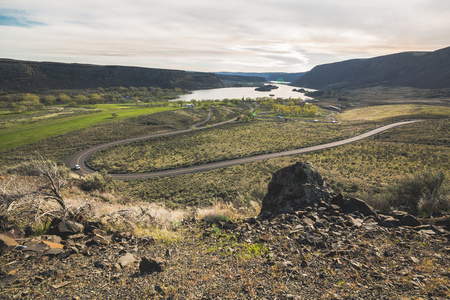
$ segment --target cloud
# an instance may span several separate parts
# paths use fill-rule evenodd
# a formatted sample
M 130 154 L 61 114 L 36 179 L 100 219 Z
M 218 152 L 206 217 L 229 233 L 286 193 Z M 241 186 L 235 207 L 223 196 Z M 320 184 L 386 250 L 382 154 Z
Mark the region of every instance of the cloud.
M 167 0 L 163 1 L 147 0 L 96 0 L 61 1 L 45 0 L 16 0 L 0 4 L 0 56 L 21 59 L 132 65 L 205 71 L 307 71 L 317 64 L 328 63 L 344 59 L 369 57 L 410 50 L 434 50 L 448 46 L 448 29 L 450 25 L 450 0 L 379 0 L 375 1 L 335 0 L 274 0 L 230 0 L 219 2 L 207 0 Z

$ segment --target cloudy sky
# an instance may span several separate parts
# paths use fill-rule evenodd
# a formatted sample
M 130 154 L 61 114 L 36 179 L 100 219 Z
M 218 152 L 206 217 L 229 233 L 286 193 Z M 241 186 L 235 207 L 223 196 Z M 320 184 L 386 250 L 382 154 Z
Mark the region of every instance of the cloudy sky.
M 310 70 L 315 65 L 355 58 L 364 58 L 406 51 L 431 51 L 450 46 L 450 0 L 378 0 L 374 1 L 350 0 L 162 0 L 0 0 L 0 57 L 25 60 L 70 62 L 109 65 L 126 65 L 199 71 L 274 71 L 297 72 Z

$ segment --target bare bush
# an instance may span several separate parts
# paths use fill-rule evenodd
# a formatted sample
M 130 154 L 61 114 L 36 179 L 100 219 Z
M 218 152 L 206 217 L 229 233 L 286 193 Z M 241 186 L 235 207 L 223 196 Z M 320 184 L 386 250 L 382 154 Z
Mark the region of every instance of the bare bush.
M 69 210 L 65 200 L 62 194 L 62 189 L 67 183 L 69 171 L 67 168 L 58 166 L 53 162 L 45 159 L 40 155 L 36 155 L 30 165 L 34 169 L 32 173 L 38 175 L 25 177 L 16 175 L 9 176 L 0 182 L 0 208 L 19 223 L 26 225 L 36 224 L 40 225 L 43 219 L 54 218 L 67 218 L 69 214 Z

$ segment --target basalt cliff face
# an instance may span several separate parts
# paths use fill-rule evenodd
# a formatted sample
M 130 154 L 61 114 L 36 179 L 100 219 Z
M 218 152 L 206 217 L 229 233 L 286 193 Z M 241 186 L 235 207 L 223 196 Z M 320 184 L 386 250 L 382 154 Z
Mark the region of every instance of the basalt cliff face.
M 193 90 L 198 89 L 215 88 L 219 88 L 224 86 L 222 82 L 215 74 L 209 73 L 197 73 L 174 70 L 118 66 L 107 66 L 80 64 L 73 64 L 46 62 L 35 62 L 4 59 L 0 59 L 0 89 L 17 91 L 21 92 L 51 89 L 78 89 L 121 86 L 126 87 L 146 87 L 179 88 Z

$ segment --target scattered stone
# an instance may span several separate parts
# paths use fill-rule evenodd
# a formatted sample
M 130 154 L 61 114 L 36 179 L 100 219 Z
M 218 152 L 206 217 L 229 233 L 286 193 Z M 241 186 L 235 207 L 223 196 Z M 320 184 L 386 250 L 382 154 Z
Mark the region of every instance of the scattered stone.
M 105 269 L 109 268 L 109 264 L 107 262 L 103 261 L 96 261 L 94 264 L 94 265 L 96 268 Z
M 348 213 L 355 212 L 360 213 L 365 216 L 373 216 L 377 217 L 378 216 L 374 209 L 362 200 L 360 199 L 355 198 L 351 198 L 348 200 L 344 200 L 341 206 L 342 210 L 346 213 Z
M 47 256 L 57 256 L 63 253 L 64 251 L 62 249 L 58 248 L 54 249 L 50 249 L 44 252 L 44 255 Z
M 286 260 L 284 261 L 279 261 L 275 262 L 275 264 L 280 270 L 292 268 L 293 267 L 293 263 L 290 261 Z
M 12 250 L 13 249 L 17 246 L 19 245 L 15 240 L 3 234 L 0 234 L 0 253 Z
M 14 275 L 10 275 L 12 274 L 8 275 L 7 275 L 1 278 L 0 279 L 0 288 L 2 288 L 8 285 L 10 285 L 17 280 L 17 277 Z
M 64 221 L 56 219 L 54 219 L 51 224 L 48 232 L 49 234 L 53 234 L 59 236 L 63 238 L 66 238 L 73 235 L 82 233 L 85 227 L 81 224 L 70 220 Z
M 139 269 L 141 274 L 157 272 L 161 272 L 163 271 L 164 261 L 160 259 L 156 258 L 154 259 L 148 258 L 144 256 L 144 258 L 143 256 L 139 265 Z
M 62 244 L 50 242 L 51 241 L 44 241 L 46 240 L 43 241 L 41 242 L 49 246 L 51 250 L 52 249 L 62 249 L 65 247 Z
M 133 234 L 130 232 L 117 232 L 112 235 L 111 240 L 115 242 L 125 242 L 129 241 L 133 238 Z
M 71 281 L 63 281 L 65 282 L 60 282 L 62 283 L 52 285 L 52 286 L 54 289 L 58 289 L 67 285 L 71 283 Z
M 108 239 L 103 236 L 99 235 L 94 235 L 90 240 L 86 242 L 86 245 L 89 246 L 93 245 L 100 246 L 104 246 L 109 245 L 110 241 Z
M 119 257 L 117 261 L 117 264 L 119 264 L 121 268 L 124 268 L 129 265 L 136 261 L 136 260 L 132 254 L 128 252 L 128 253 L 125 254 Z
M 18 227 L 19 226 L 14 225 L 6 231 L 4 232 L 4 236 L 5 235 L 15 240 L 23 239 L 25 236 L 25 231 Z

